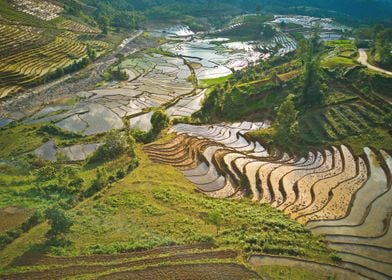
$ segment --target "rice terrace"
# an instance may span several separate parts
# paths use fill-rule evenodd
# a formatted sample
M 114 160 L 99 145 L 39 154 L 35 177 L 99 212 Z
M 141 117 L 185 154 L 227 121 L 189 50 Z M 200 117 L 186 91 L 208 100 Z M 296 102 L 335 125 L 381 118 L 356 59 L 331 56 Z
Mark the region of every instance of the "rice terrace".
M 0 0 L 0 279 L 166 279 L 170 280 L 315 279 L 392 279 L 392 1 L 240 0 L 120 0 Z

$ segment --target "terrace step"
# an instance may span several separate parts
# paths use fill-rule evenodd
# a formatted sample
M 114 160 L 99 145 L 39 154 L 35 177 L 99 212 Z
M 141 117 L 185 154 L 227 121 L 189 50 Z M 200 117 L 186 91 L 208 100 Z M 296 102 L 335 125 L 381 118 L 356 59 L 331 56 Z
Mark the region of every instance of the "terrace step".
M 343 157 L 342 161 L 338 161 L 342 164 L 340 166 L 339 164 L 340 172 L 338 175 L 320 181 L 313 185 L 312 190 L 314 198 L 311 205 L 295 213 L 298 221 L 301 223 L 306 223 L 311 219 L 308 216 L 316 213 L 326 206 L 329 202 L 333 195 L 333 190 L 337 188 L 341 183 L 344 183 L 356 177 L 357 173 L 356 162 L 354 157 L 346 146 L 342 146 L 342 151 Z
M 333 243 L 332 244 L 331 242 L 330 247 L 338 252 L 344 252 L 362 256 L 367 258 L 372 259 L 375 261 L 387 263 L 392 264 L 391 254 L 392 252 L 391 250 L 380 247 L 358 244 Z
M 294 203 L 298 197 L 295 186 L 298 181 L 303 178 L 307 175 L 317 172 L 323 172 L 322 167 L 326 160 L 332 160 L 332 154 L 330 151 L 326 151 L 324 157 L 322 153 L 317 153 L 314 163 L 307 166 L 292 170 L 283 176 L 279 183 L 282 187 L 286 195 L 285 201 L 281 204 L 277 206 L 278 209 L 283 210 Z M 328 164 L 323 166 L 329 166 Z
M 391 279 L 392 275 L 392 264 L 381 262 L 376 261 L 369 258 L 366 258 L 361 256 L 348 253 L 344 253 L 340 252 L 339 255 L 343 258 L 343 267 L 351 267 L 353 264 L 357 266 L 361 267 L 360 272 L 361 274 L 366 276 L 372 279 Z
M 340 232 L 341 226 L 350 227 L 360 225 L 364 220 L 366 218 L 369 206 L 381 196 L 388 191 L 388 181 L 386 172 L 377 158 L 376 154 L 366 147 L 365 152 L 367 156 L 370 168 L 370 176 L 364 186 L 355 193 L 353 202 L 346 217 L 342 219 L 329 221 L 311 222 L 308 226 L 315 232 L 321 234 L 333 234 L 336 232 Z
M 288 207 L 284 209 L 284 212 L 291 215 L 296 212 L 304 208 L 313 200 L 312 193 L 312 186 L 321 180 L 332 177 L 341 172 L 341 166 L 338 162 L 338 168 L 335 168 L 335 163 L 342 160 L 341 155 L 339 149 L 333 147 L 333 157 L 330 161 L 326 161 L 322 168 L 323 172 L 318 172 L 312 173 L 304 177 L 296 183 L 298 196 L 297 200 L 293 204 Z
M 286 199 L 286 194 L 281 187 L 280 181 L 285 175 L 294 170 L 298 169 L 305 168 L 315 162 L 315 155 L 309 152 L 308 159 L 302 158 L 293 165 L 283 165 L 273 170 L 269 176 L 268 182 L 270 186 L 274 193 L 274 199 L 271 205 L 272 207 L 276 207 L 283 203 Z
M 332 190 L 332 196 L 329 202 L 321 210 L 307 216 L 306 215 L 307 221 L 332 220 L 337 220 L 343 218 L 347 215 L 353 197 L 356 191 L 362 187 L 366 182 L 368 177 L 366 163 L 362 158 L 358 158 L 358 172 L 357 176 L 349 180 L 339 184 L 336 188 Z M 312 223 L 308 221 L 307 226 L 312 227 Z

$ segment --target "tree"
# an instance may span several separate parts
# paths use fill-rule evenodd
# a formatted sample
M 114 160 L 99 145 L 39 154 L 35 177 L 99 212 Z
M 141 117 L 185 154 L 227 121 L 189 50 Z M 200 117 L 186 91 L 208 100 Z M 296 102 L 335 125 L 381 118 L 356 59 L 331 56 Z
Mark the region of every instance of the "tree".
M 295 137 L 298 130 L 297 113 L 293 99 L 293 95 L 289 95 L 286 99 L 280 106 L 278 110 L 276 119 L 274 125 L 276 132 L 274 139 L 276 141 L 279 143 L 284 143 L 291 137 Z
M 300 100 L 300 103 L 304 105 L 316 106 L 322 104 L 324 96 L 323 86 L 321 82 L 321 72 L 320 63 L 318 58 L 314 58 L 305 62 L 305 70 L 303 76 L 303 87 Z
M 55 239 L 64 234 L 69 232 L 71 227 L 73 224 L 73 219 L 69 216 L 66 213 L 66 212 L 59 208 L 55 207 L 48 209 L 45 212 L 45 217 L 48 221 L 50 226 L 51 226 L 50 230 L 48 232 L 48 236 Z
M 114 159 L 123 154 L 128 152 L 133 153 L 133 145 L 131 148 L 130 143 L 133 143 L 130 135 L 123 133 L 119 131 L 111 130 L 105 137 L 105 143 L 98 148 L 90 158 L 89 162 L 100 162 L 109 161 Z
M 127 72 L 123 70 L 121 70 L 119 66 L 118 67 L 114 69 L 111 73 L 113 79 L 116 80 L 121 81 L 125 81 L 129 79 L 129 76 Z
M 321 45 L 321 36 L 320 38 L 321 30 L 320 23 L 316 23 L 318 24 L 313 28 L 312 33 L 312 35 L 310 39 L 311 47 L 311 52 L 312 54 L 316 54 L 320 49 Z
M 102 33 L 106 35 L 107 34 L 108 34 L 109 19 L 105 16 L 100 16 L 97 20 L 97 22 L 99 26 L 102 31 Z
M 170 119 L 166 112 L 160 109 L 156 111 L 155 111 L 151 118 L 152 129 L 152 133 L 155 135 L 157 135 L 164 129 L 168 127 L 170 123 Z
M 56 174 L 57 174 L 56 170 L 53 165 L 48 165 L 39 169 L 36 174 L 36 181 L 40 183 L 41 182 L 45 182 L 56 178 Z
M 88 45 L 87 48 L 87 54 L 91 61 L 92 59 L 92 61 L 96 60 L 97 56 L 96 50 L 92 48 L 90 48 L 92 47 Z
M 296 55 L 302 62 L 304 64 L 311 59 L 311 49 L 309 41 L 304 39 L 304 40 L 299 41 L 296 53 Z
M 123 54 L 119 53 L 118 52 L 115 56 L 118 60 L 118 64 L 120 64 L 124 61 L 125 57 Z
M 64 69 L 62 68 L 56 68 L 55 75 L 57 78 L 62 77 L 64 74 Z
M 392 66 L 392 28 L 388 28 L 386 29 L 374 29 L 378 31 L 379 32 L 375 34 L 375 38 L 373 46 L 371 50 L 371 54 L 372 54 L 375 62 L 388 67 Z
M 293 95 L 289 95 L 286 99 L 280 106 L 278 110 L 276 120 L 275 122 L 279 129 L 281 129 L 283 133 L 287 133 L 289 131 L 289 127 L 295 122 L 297 116 L 297 112 L 293 100 Z

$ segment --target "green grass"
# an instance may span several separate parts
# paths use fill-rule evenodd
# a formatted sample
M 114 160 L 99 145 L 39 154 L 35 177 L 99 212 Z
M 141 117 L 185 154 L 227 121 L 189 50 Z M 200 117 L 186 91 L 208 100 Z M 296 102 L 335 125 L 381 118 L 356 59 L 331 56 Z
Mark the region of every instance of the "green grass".
M 37 134 L 37 129 L 42 125 L 28 125 L 20 124 L 13 127 L 1 130 L 0 131 L 0 147 L 1 145 L 0 154 L 0 158 L 7 158 L 29 152 L 37 148 L 42 145 L 45 141 L 43 136 Z
M 336 69 L 347 68 L 352 67 L 359 64 L 354 60 L 358 52 L 356 47 L 353 41 L 347 40 L 334 40 L 336 41 L 325 42 L 324 45 L 332 50 L 325 55 L 322 61 L 321 66 L 325 68 L 332 69 Z
M 203 79 L 199 80 L 199 88 L 207 88 L 212 86 L 219 85 L 224 83 L 232 77 L 232 74 L 227 76 L 217 78 L 209 79 Z
M 333 56 L 322 61 L 321 66 L 324 67 L 331 69 L 340 68 L 347 68 L 352 67 L 359 64 L 352 60 L 352 59 L 340 56 Z
M 30 250 L 38 244 L 45 242 L 45 235 L 48 229 L 48 224 L 44 223 L 35 227 L 28 232 L 23 234 L 13 242 L 4 249 L 0 251 L 0 270 L 11 263 L 14 259 L 22 255 L 26 252 Z

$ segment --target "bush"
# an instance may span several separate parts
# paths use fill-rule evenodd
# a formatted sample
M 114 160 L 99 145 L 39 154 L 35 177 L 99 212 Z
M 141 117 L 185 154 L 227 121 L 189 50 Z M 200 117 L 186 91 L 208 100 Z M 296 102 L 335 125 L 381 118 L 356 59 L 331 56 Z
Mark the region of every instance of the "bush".
M 36 175 L 36 181 L 39 182 L 46 182 L 55 179 L 57 175 L 57 172 L 53 165 L 47 165 L 37 170 Z
M 334 261 L 335 263 L 339 263 L 343 260 L 342 259 L 339 255 L 335 254 L 332 254 L 331 257 L 332 261 Z
M 48 232 L 48 236 L 52 239 L 56 240 L 61 235 L 69 232 L 72 225 L 73 225 L 73 221 L 71 217 L 66 214 L 66 212 L 59 208 L 53 207 L 55 208 L 47 209 L 45 212 L 45 218 L 48 219 L 49 223 L 51 227 L 49 231 Z
M 82 136 L 78 133 L 66 131 L 52 124 L 48 124 L 41 127 L 38 131 L 39 134 L 44 135 L 42 134 L 47 134 L 53 136 L 57 136 L 69 138 L 77 138 Z
M 24 223 L 22 224 L 21 229 L 25 232 L 26 232 L 32 228 L 34 226 L 42 222 L 43 220 L 43 214 L 38 210 L 36 210 L 32 216 Z
M 139 162 L 138 158 L 134 157 L 135 158 L 132 158 L 131 162 L 128 167 L 128 171 L 127 169 L 128 173 L 129 173 L 135 169 L 139 166 Z
M 4 248 L 14 240 L 14 238 L 13 238 L 6 233 L 5 234 L 1 234 L 0 237 L 0 250 Z
M 119 169 L 116 173 L 116 178 L 120 180 L 121 179 L 123 179 L 126 175 L 125 171 L 123 169 Z
M 146 144 L 151 142 L 153 140 L 152 135 L 150 132 L 146 132 L 139 130 L 135 129 L 137 130 L 132 130 L 131 135 L 132 133 L 132 136 L 137 142 Z
M 156 110 L 158 111 L 155 111 L 151 118 L 152 130 L 153 135 L 155 136 L 159 135 L 160 132 L 169 126 L 170 122 L 170 119 L 168 115 L 165 111 L 161 110 Z
M 105 139 L 105 143 L 99 147 L 91 157 L 89 161 L 91 163 L 96 163 L 108 161 L 112 160 L 125 153 L 129 153 L 129 155 L 134 155 L 134 143 L 135 141 L 133 137 L 117 131 L 111 131 L 106 135 Z

